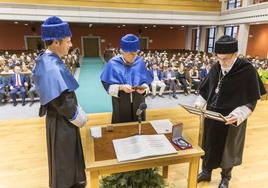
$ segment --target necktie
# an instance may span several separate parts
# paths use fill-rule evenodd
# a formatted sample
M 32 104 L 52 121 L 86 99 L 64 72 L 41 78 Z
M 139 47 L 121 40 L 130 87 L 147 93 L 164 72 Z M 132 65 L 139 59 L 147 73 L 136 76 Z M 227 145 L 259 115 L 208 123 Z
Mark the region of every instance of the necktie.
M 16 86 L 19 86 L 19 81 L 18 74 L 16 74 Z

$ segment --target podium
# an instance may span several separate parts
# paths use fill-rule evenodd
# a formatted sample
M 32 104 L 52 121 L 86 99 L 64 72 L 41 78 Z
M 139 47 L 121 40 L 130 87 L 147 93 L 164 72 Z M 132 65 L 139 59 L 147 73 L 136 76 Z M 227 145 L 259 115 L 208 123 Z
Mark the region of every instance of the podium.
M 197 187 L 197 177 L 200 159 L 204 152 L 200 147 L 192 144 L 194 146 L 190 149 L 184 150 L 180 150 L 177 146 L 173 144 L 178 152 L 175 154 L 151 157 L 149 158 L 144 158 L 136 160 L 122 162 L 118 162 L 113 146 L 112 141 L 114 139 L 125 138 L 131 136 L 137 135 L 138 129 L 138 123 L 129 123 L 113 124 L 113 132 L 108 132 L 105 125 L 102 126 L 102 138 L 94 138 L 87 132 L 84 145 L 84 152 L 86 167 L 86 171 L 88 171 L 90 175 L 89 179 L 90 187 L 99 188 L 99 175 L 108 175 L 113 173 L 117 173 L 137 170 L 158 167 L 163 166 L 166 171 L 168 165 L 183 163 L 189 163 L 188 180 L 188 188 L 193 188 Z M 149 122 L 142 122 L 142 134 L 147 135 L 157 134 Z M 165 135 L 171 143 L 172 135 L 171 133 Z M 183 136 L 188 142 L 192 143 L 191 139 L 186 135 Z

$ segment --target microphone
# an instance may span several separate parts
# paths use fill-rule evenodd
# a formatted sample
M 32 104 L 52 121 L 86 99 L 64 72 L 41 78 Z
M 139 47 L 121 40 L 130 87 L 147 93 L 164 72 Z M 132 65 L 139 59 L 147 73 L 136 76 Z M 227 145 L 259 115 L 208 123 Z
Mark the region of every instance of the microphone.
M 141 103 L 139 106 L 139 107 L 136 112 L 136 115 L 139 116 L 141 115 L 143 111 L 147 108 L 147 105 L 145 103 Z
M 138 125 L 139 125 L 138 129 L 139 127 L 138 132 L 139 130 L 138 134 L 141 135 L 141 122 L 142 120 L 141 115 L 143 111 L 147 108 L 147 105 L 145 103 L 141 103 L 139 106 L 139 107 L 136 112 L 136 114 L 138 117 Z

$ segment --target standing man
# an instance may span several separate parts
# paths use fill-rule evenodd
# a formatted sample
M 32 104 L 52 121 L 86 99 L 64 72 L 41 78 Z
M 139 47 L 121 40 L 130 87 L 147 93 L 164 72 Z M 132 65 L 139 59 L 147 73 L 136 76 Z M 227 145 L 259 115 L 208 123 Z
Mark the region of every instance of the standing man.
M 222 179 L 219 185 L 219 188 L 227 188 L 231 177 L 231 172 L 234 166 L 239 166 L 242 162 L 242 157 L 244 145 L 247 119 L 254 109 L 257 101 L 263 93 L 265 95 L 265 90 L 261 81 L 255 69 L 247 60 L 238 58 L 237 56 L 238 44 L 237 40 L 229 36 L 223 36 L 216 41 L 215 48 L 219 63 L 214 64 L 207 77 L 202 80 L 199 91 L 199 95 L 194 106 L 202 108 L 207 104 L 207 110 L 218 112 L 226 116 L 227 122 L 225 123 L 209 119 L 205 119 L 204 124 L 203 142 L 202 146 L 205 151 L 205 155 L 203 158 L 202 171 L 198 176 L 198 182 L 205 181 L 210 181 L 212 170 L 220 167 L 222 169 L 221 174 Z
M 136 35 L 132 34 L 128 34 L 121 38 L 120 49 L 122 55 L 118 55 L 109 60 L 105 66 L 100 78 L 106 91 L 112 96 L 113 113 L 112 114 L 112 123 L 117 123 L 137 121 L 138 119 L 136 115 L 136 112 L 140 104 L 145 102 L 145 95 L 149 90 L 149 84 L 151 84 L 152 80 L 148 70 L 147 70 L 144 62 L 141 57 L 137 55 L 137 54 L 140 49 L 140 43 L 139 39 Z M 142 115 L 142 120 L 145 120 L 145 112 Z M 134 86 L 140 86 L 135 88 Z
M 46 51 L 39 54 L 36 61 L 36 66 L 33 70 L 33 77 L 36 89 L 40 97 L 41 108 L 40 109 L 40 115 L 45 115 L 46 111 L 46 123 L 47 145 L 49 168 L 49 187 L 54 188 L 80 188 L 85 187 L 86 183 L 85 166 L 79 128 L 85 125 L 87 121 L 87 118 L 85 114 L 79 106 L 77 102 L 76 96 L 74 91 L 78 88 L 78 84 L 69 71 L 61 59 L 63 56 L 67 55 L 69 50 L 72 46 L 71 39 L 71 32 L 68 23 L 64 22 L 59 18 L 55 16 L 52 16 L 45 20 L 41 27 L 42 40 L 45 41 L 47 47 Z

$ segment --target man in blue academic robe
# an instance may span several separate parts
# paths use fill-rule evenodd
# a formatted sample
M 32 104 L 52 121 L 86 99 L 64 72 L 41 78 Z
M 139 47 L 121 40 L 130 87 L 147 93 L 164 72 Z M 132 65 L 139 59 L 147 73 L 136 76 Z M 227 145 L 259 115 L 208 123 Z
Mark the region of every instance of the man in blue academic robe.
M 44 115 L 46 111 L 46 123 L 47 145 L 49 168 L 49 188 L 80 188 L 85 187 L 86 183 L 85 166 L 79 128 L 85 125 L 87 118 L 84 112 L 79 106 L 76 98 L 75 91 L 78 87 L 78 83 L 73 77 L 60 57 L 67 55 L 69 50 L 72 45 L 71 40 L 71 32 L 68 23 L 64 22 L 59 18 L 55 16 L 50 17 L 42 24 L 41 29 L 42 38 L 48 47 L 46 51 L 41 53 L 37 58 L 36 62 L 36 66 L 33 70 L 33 79 L 38 93 L 40 97 L 41 108 L 40 109 L 40 115 Z
M 146 67 L 144 62 L 141 57 L 137 55 L 137 54 L 140 49 L 140 43 L 139 39 L 136 35 L 132 34 L 128 34 L 121 38 L 120 47 L 121 55 L 118 55 L 109 60 L 109 61 L 105 66 L 100 78 L 106 91 L 112 96 L 112 103 L 113 107 L 112 118 L 112 123 L 117 123 L 137 121 L 138 117 L 136 116 L 136 112 L 140 104 L 145 102 L 145 96 L 149 89 L 149 85 L 152 81 L 150 74 Z M 142 120 L 145 120 L 145 111 L 142 115 Z

